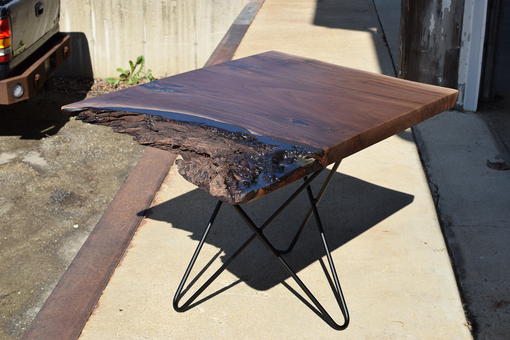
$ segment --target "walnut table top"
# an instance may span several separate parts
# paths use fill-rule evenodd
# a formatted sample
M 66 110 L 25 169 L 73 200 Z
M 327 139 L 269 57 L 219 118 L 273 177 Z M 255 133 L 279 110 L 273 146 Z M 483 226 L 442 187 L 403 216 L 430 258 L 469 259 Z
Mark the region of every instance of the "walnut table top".
M 361 150 L 452 107 L 457 99 L 457 90 L 417 83 L 272 51 L 192 71 L 64 106 L 64 113 L 78 114 L 78 118 L 88 123 L 110 126 L 117 132 L 132 134 L 139 143 L 181 154 L 178 171 L 185 178 L 219 199 L 232 204 L 246 203 L 264 195 Z

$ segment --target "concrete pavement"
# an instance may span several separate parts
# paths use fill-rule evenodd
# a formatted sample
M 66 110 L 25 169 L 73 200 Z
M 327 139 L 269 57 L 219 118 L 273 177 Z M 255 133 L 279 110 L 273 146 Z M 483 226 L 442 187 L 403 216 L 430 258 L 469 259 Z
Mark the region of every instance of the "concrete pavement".
M 438 208 L 440 219 L 450 250 L 468 315 L 475 328 L 476 339 L 505 339 L 510 331 L 509 317 L 510 309 L 509 263 L 510 255 L 509 243 L 510 197 L 508 190 L 510 186 L 510 171 L 499 171 L 488 168 L 485 161 L 502 161 L 500 153 L 486 124 L 479 114 L 452 111 L 437 116 L 416 126 L 414 130 Z
M 510 46 L 507 39 L 499 42 L 499 72 L 496 85 L 498 99 L 492 104 L 480 102 L 477 112 L 448 111 L 413 127 L 414 134 L 445 237 L 447 242 L 466 311 L 476 339 L 505 339 L 510 333 L 510 250 L 508 246 L 510 239 L 510 171 L 498 171 L 487 167 L 487 161 L 510 163 L 510 86 L 503 75 L 507 74 Z M 396 68 L 400 11 L 400 0 L 374 0 L 380 21 Z M 506 19 L 502 31 L 508 30 L 510 20 Z M 508 18 L 510 6 L 506 3 L 505 14 Z
M 81 339 L 213 339 L 290 338 L 299 339 L 344 337 L 351 339 L 471 339 L 470 333 L 434 204 L 411 131 L 407 130 L 344 160 L 324 199 L 319 206 L 351 317 L 351 325 L 341 333 L 333 330 L 292 292 L 300 290 L 257 240 L 205 293 L 204 298 L 185 313 L 175 313 L 172 307 L 172 298 L 215 204 L 214 199 L 181 178 L 173 167 L 157 194 L 149 213 L 133 238 L 130 246 L 83 331 Z M 266 0 L 236 53 L 236 58 L 270 50 L 276 50 L 370 71 L 393 75 L 393 68 L 372 1 L 338 1 L 332 5 L 327 1 Z M 294 253 L 287 257 L 304 281 L 337 320 L 341 321 L 320 262 L 327 262 L 317 246 L 318 237 L 311 221 Z M 230 207 L 226 206 L 221 211 L 210 239 L 204 246 L 197 268 L 208 264 L 209 258 L 216 258 L 207 271 L 218 267 L 251 233 Z M 289 224 L 299 223 L 299 217 L 308 205 L 302 200 L 297 202 L 268 230 L 270 238 L 289 239 Z M 248 206 L 249 214 L 258 222 L 269 215 L 268 207 L 276 206 L 293 188 L 285 188 Z

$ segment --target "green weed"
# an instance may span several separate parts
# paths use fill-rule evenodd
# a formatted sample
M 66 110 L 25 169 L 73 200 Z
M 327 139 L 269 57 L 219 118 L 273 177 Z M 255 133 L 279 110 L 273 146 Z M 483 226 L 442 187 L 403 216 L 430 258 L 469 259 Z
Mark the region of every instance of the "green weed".
M 142 80 L 146 79 L 150 82 L 156 80 L 152 74 L 150 69 L 146 72 L 144 71 L 145 59 L 143 55 L 142 55 L 137 58 L 135 64 L 131 60 L 129 61 L 130 69 L 125 70 L 121 68 L 116 69 L 120 73 L 119 77 L 115 79 L 110 77 L 105 79 L 109 84 L 118 85 L 119 83 L 132 85 L 137 84 Z

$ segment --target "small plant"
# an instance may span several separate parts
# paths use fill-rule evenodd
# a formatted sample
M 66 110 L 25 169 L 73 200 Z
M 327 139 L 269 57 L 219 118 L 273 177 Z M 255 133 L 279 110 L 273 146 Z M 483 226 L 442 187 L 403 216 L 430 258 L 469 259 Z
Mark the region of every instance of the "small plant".
M 116 70 L 121 73 L 117 79 L 111 77 L 104 79 L 108 82 L 116 86 L 120 83 L 132 85 L 134 84 L 138 84 L 142 79 L 146 79 L 150 82 L 156 80 L 152 74 L 150 68 L 146 73 L 144 70 L 145 59 L 143 55 L 142 55 L 137 58 L 134 64 L 130 59 L 129 63 L 130 65 L 130 69 L 123 70 L 121 67 Z M 137 71 L 138 65 L 139 67 Z

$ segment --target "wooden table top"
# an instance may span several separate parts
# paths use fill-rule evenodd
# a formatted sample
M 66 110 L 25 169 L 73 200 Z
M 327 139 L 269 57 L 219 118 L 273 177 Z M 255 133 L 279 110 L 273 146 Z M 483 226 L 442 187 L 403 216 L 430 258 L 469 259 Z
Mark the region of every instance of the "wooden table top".
M 64 112 L 78 115 L 85 122 L 110 126 L 117 132 L 132 134 L 139 143 L 181 154 L 183 159 L 178 163 L 180 175 L 216 197 L 231 204 L 247 203 L 317 170 L 363 149 L 454 106 L 457 96 L 456 90 L 412 82 L 273 51 L 189 72 L 64 106 Z

